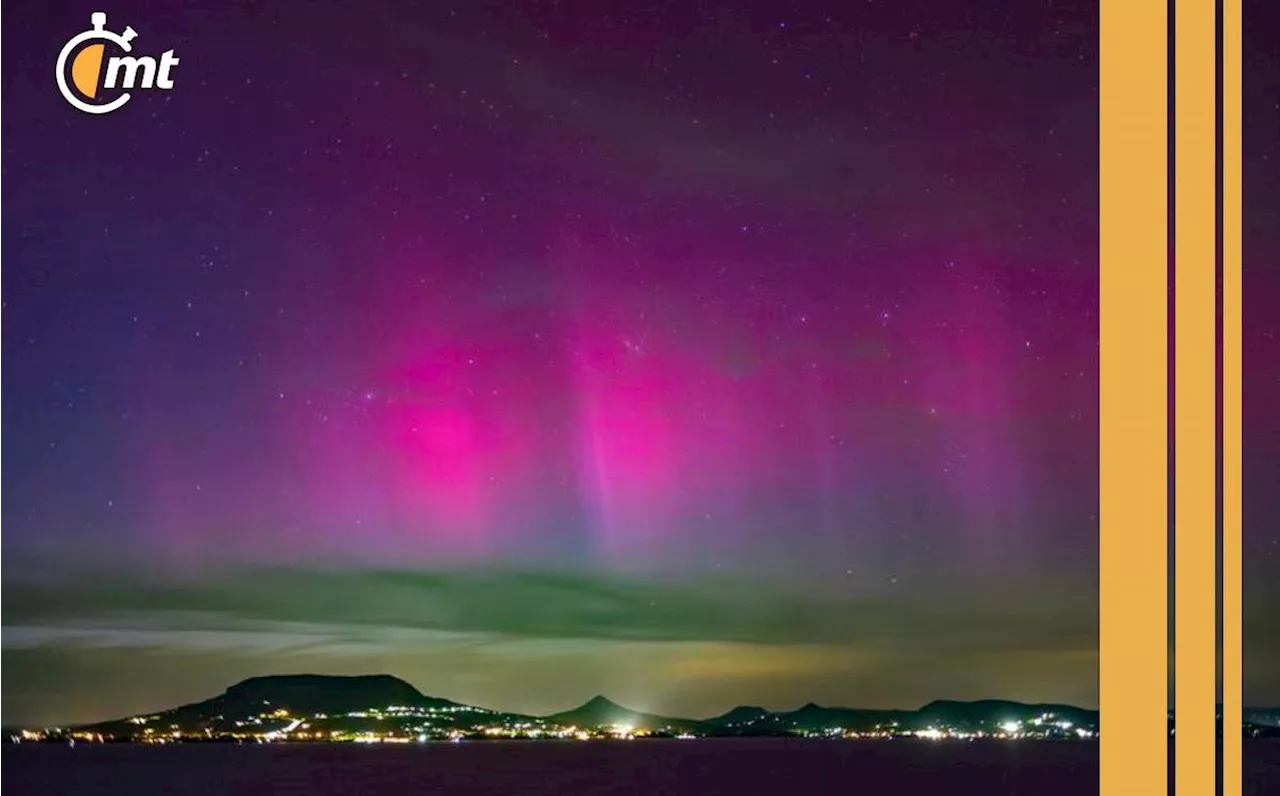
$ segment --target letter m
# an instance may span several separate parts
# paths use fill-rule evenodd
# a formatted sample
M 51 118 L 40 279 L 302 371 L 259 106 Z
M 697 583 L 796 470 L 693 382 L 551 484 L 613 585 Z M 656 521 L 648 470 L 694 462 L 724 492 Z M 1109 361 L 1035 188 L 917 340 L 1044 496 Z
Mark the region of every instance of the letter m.
M 153 57 L 147 56 L 142 57 L 122 56 L 117 56 L 109 59 L 107 73 L 104 84 L 106 88 L 116 88 L 120 71 L 124 70 L 123 81 L 119 83 L 119 87 L 127 89 L 137 88 L 148 89 L 153 87 L 158 65 Z M 139 68 L 142 72 L 141 83 L 137 81 Z

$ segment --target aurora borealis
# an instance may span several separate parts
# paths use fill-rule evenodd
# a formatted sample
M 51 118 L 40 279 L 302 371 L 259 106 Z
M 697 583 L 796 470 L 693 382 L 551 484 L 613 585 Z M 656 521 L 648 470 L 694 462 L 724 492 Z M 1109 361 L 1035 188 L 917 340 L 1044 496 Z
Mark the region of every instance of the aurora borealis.
M 999 697 L 1096 705 L 1097 449 L 1097 17 L 1091 3 L 977 3 L 624 4 L 563 2 L 507 4 L 122 3 L 107 10 L 149 47 L 177 49 L 176 86 L 100 119 L 70 110 L 51 86 L 53 55 L 87 21 L 88 9 L 9 8 L 4 34 L 4 633 L 6 721 L 91 720 L 206 697 L 243 676 L 289 671 L 391 672 L 430 694 L 511 710 L 553 712 L 601 691 L 642 710 L 704 716 L 741 703 L 914 707 L 931 699 Z M 1255 472 L 1275 475 L 1273 433 L 1253 414 Z M 1252 567 L 1274 566 L 1275 539 L 1246 525 Z M 1246 672 L 1246 698 L 1280 699 L 1274 674 Z M 1275 508 L 1252 502 L 1246 520 L 1274 530 Z

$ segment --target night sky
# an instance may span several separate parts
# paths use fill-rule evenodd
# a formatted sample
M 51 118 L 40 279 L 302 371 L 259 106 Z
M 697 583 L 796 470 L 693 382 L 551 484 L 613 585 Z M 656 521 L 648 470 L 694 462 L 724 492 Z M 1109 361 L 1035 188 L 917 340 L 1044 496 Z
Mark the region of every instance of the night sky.
M 1097 705 L 1097 15 L 1086 2 L 560 3 L 112 3 L 107 29 L 136 28 L 135 51 L 179 55 L 172 92 L 139 91 L 121 111 L 94 117 L 70 108 L 54 86 L 54 59 L 98 6 L 52 3 L 9 8 L 3 32 L 3 638 L 5 723 L 89 720 L 201 699 L 248 675 L 293 671 L 396 673 L 427 693 L 491 707 L 540 712 L 564 709 L 600 691 L 635 708 L 703 717 L 739 704 L 915 707 L 934 698 L 1000 697 Z M 1276 604 L 1263 575 L 1277 572 L 1277 502 L 1260 491 L 1280 480 L 1274 324 L 1253 310 L 1276 285 L 1277 230 L 1262 210 L 1278 185 L 1277 50 L 1247 40 L 1247 331 L 1248 701 L 1280 702 L 1274 623 L 1253 607 Z

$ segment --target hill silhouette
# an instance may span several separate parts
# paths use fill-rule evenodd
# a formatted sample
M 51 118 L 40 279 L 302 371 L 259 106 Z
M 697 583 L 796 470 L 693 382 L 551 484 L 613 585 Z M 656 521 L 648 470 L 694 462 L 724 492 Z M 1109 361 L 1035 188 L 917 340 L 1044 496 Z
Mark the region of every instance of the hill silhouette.
M 698 723 L 694 720 L 665 717 L 633 710 L 622 706 L 601 695 L 597 695 L 578 707 L 567 711 L 542 717 L 544 721 L 562 725 L 570 725 L 584 727 L 624 726 L 639 730 L 656 731 L 665 729 L 678 732 L 690 729 Z
M 295 674 L 255 677 L 236 683 L 212 698 L 166 710 L 78 727 L 116 738 L 180 736 L 209 737 L 300 734 L 310 731 L 312 739 L 396 731 L 428 737 L 518 732 L 553 736 L 570 729 L 607 733 L 622 728 L 654 734 L 683 734 L 726 736 L 823 734 L 859 732 L 906 734 L 935 727 L 996 734 L 1013 722 L 1042 734 L 1074 737 L 1078 728 L 1089 738 L 1098 728 L 1098 711 L 1060 704 L 1029 704 L 995 699 L 966 702 L 938 699 L 916 710 L 863 709 L 825 706 L 811 702 L 793 710 L 771 710 L 755 705 L 741 705 L 717 716 L 700 720 L 659 715 L 629 708 L 598 694 L 575 708 L 543 716 L 505 713 L 426 695 L 405 681 L 387 674 L 352 676 Z

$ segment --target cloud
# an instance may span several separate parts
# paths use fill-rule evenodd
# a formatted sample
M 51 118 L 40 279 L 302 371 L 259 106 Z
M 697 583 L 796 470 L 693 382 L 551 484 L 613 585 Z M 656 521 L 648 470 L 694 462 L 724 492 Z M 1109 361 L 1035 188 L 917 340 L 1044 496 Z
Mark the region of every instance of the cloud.
M 240 644 L 248 634 L 262 633 L 306 643 L 404 644 L 435 634 L 471 635 L 480 638 L 729 642 L 778 645 L 841 644 L 866 649 L 939 655 L 1004 650 L 1044 650 L 1096 648 L 1096 625 L 1091 601 L 1039 598 L 1018 604 L 972 595 L 886 597 L 802 596 L 780 585 L 730 580 L 676 580 L 570 573 L 493 570 L 450 571 L 279 569 L 243 568 L 194 579 L 151 579 L 139 576 L 50 584 L 7 582 L 4 595 L 5 646 L 29 646 L 54 643 L 107 643 L 108 636 L 137 640 L 199 631 L 201 642 L 217 638 Z

